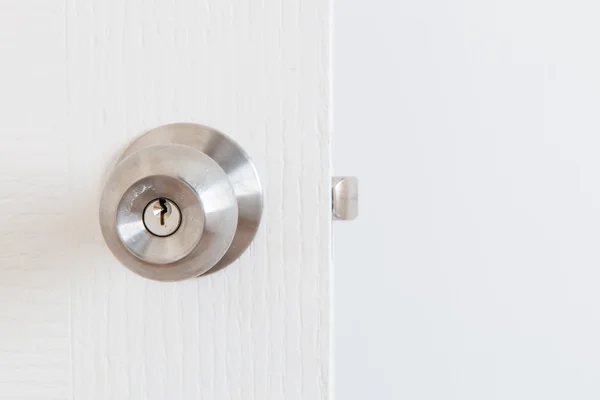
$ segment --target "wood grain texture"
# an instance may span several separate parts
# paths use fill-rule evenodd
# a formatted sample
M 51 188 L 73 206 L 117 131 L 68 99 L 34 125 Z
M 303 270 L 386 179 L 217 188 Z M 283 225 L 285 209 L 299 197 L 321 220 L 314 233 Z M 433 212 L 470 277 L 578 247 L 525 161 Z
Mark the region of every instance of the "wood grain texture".
M 0 43 L 2 54 L 0 104 L 6 112 L 0 122 L 0 206 L 4 213 L 0 230 L 0 399 L 321 399 L 329 397 L 330 151 L 329 0 L 267 0 L 248 2 L 237 0 L 76 0 L 15 0 L 0 2 Z M 134 137 L 158 125 L 186 121 L 203 123 L 231 135 L 255 160 L 265 189 L 265 214 L 254 244 L 235 264 L 211 276 L 179 283 L 156 283 L 134 275 L 117 263 L 104 244 L 98 225 L 98 199 L 104 177 L 118 154 Z
M 327 0 L 246 2 L 229 0 L 91 1 L 67 1 L 66 10 L 68 91 L 69 189 L 72 210 L 80 210 L 71 223 L 74 247 L 70 299 L 72 362 L 72 396 L 77 399 L 325 399 L 328 387 L 328 273 L 330 265 L 329 166 L 330 155 L 328 118 L 329 92 L 328 51 L 329 5 Z M 231 135 L 254 157 L 266 192 L 264 221 L 254 245 L 238 262 L 212 277 L 174 284 L 155 283 L 133 275 L 115 261 L 105 247 L 97 225 L 97 202 L 103 174 L 115 155 L 133 138 L 156 125 L 181 121 L 205 123 Z
M 64 3 L 37 1 L 0 1 L 0 51 L 2 58 L 0 65 L 0 107 L 3 111 L 0 120 L 0 208 L 2 212 L 0 224 L 0 399 L 65 399 L 70 394 L 69 311 L 69 291 L 70 265 L 65 204 L 68 199 L 68 136 L 65 132 L 67 104 L 66 97 Z

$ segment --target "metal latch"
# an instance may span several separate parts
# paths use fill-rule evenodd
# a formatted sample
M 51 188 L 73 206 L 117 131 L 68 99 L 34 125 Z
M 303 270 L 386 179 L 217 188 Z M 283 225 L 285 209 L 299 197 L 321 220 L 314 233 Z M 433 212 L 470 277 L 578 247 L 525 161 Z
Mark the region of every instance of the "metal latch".
M 356 177 L 332 177 L 332 215 L 334 220 L 354 220 L 358 215 L 358 181 Z

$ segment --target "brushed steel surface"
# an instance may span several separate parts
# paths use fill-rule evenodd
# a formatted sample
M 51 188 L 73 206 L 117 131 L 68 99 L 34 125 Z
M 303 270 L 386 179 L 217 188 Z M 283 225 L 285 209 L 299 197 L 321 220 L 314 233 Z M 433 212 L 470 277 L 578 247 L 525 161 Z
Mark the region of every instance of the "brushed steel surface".
M 358 180 L 354 177 L 334 177 L 332 180 L 332 213 L 334 220 L 354 220 L 358 215 Z
M 201 125 L 185 123 L 160 126 L 144 134 L 126 149 L 106 182 L 100 204 L 100 224 L 107 245 L 120 262 L 138 274 L 154 280 L 171 281 L 186 279 L 223 268 L 238 258 L 250 244 L 258 228 L 262 213 L 262 191 L 258 175 L 249 157 L 236 143 L 222 133 Z M 179 222 L 176 229 L 162 227 L 150 210 L 158 199 L 168 199 L 172 222 Z M 156 219 L 148 225 L 151 217 Z

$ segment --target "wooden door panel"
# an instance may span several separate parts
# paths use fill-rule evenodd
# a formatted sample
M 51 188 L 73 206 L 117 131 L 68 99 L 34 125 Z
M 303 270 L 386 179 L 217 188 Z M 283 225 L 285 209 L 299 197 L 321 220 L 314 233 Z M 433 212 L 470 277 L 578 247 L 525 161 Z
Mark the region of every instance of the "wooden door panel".
M 243 2 L 230 0 L 178 1 L 15 1 L 0 4 L 0 46 L 8 56 L 2 66 L 0 102 L 6 114 L 0 122 L 2 141 L 0 168 L 0 203 L 10 223 L 0 225 L 0 398 L 113 399 L 317 399 L 327 397 L 329 386 L 329 287 L 330 249 L 329 4 L 327 0 Z M 179 283 L 158 283 L 136 276 L 117 263 L 105 246 L 98 224 L 98 201 L 104 178 L 121 150 L 138 135 L 159 125 L 185 121 L 201 123 L 221 130 L 241 144 L 257 165 L 266 194 L 263 222 L 254 243 L 238 261 L 217 274 Z

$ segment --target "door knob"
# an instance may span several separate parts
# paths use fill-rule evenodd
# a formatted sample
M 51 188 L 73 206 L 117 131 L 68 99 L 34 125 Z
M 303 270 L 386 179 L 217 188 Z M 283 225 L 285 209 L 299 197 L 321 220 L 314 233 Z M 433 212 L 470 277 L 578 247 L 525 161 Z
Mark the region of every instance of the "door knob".
M 194 277 L 221 269 L 237 259 L 251 243 L 259 226 L 262 212 L 262 191 L 259 178 L 253 163 L 240 146 L 224 134 L 205 126 L 188 123 L 178 123 L 159 127 L 146 133 L 133 142 L 123 153 L 107 179 L 100 200 L 100 225 L 106 243 L 117 259 L 128 268 L 141 276 L 160 281 L 176 281 Z

